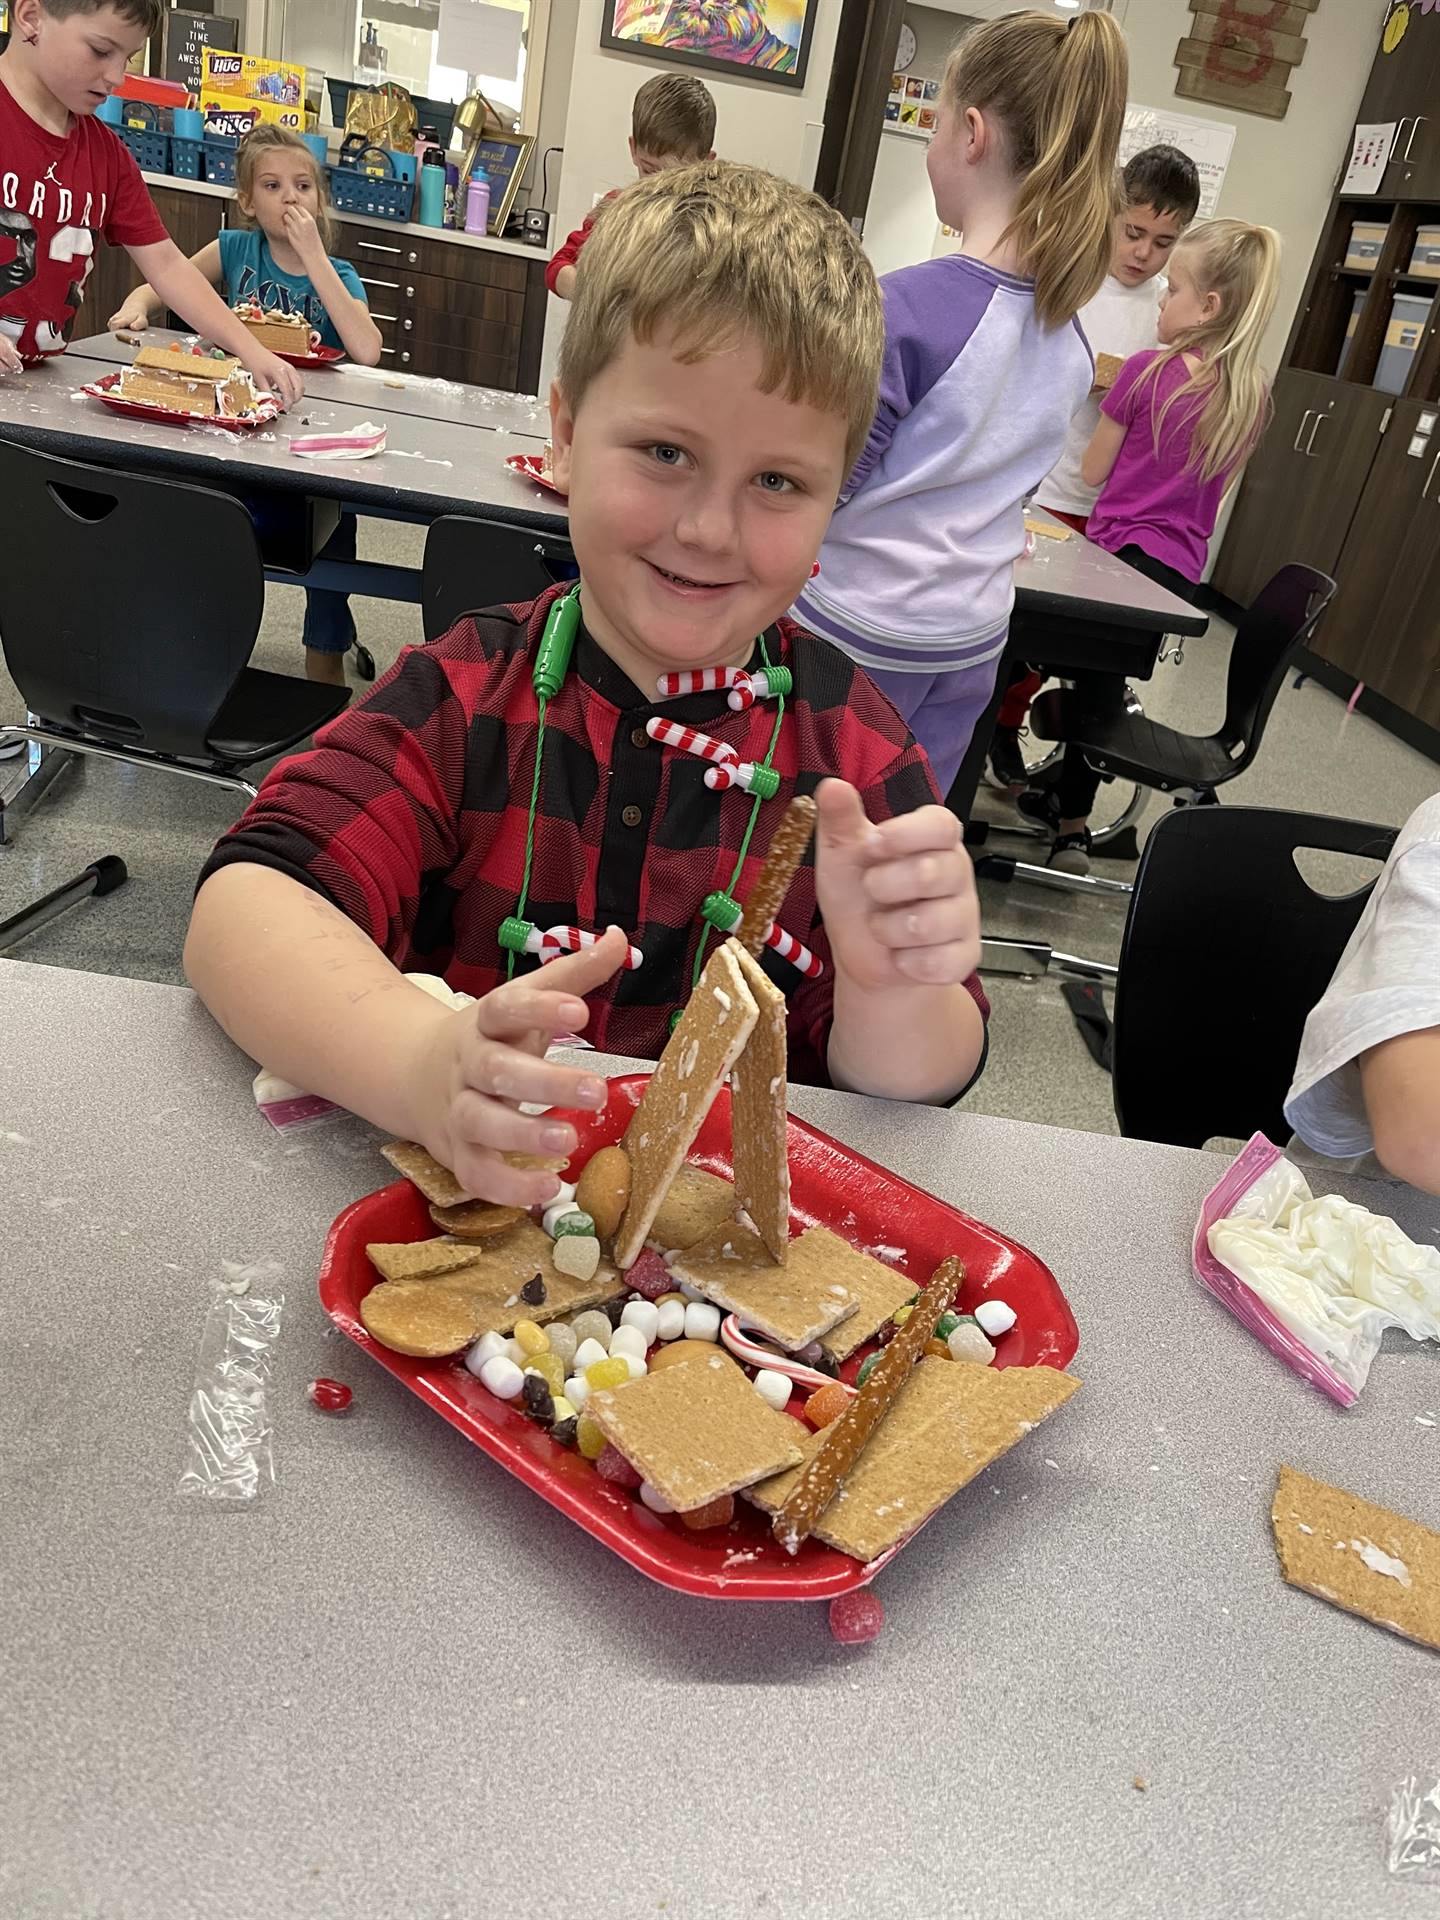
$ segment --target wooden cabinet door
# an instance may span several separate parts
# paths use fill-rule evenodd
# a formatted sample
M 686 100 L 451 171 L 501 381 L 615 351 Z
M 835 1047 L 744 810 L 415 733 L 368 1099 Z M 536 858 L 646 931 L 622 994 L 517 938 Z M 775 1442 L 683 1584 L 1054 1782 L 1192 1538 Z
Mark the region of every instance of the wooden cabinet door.
M 1324 376 L 1293 371 L 1283 372 L 1276 382 L 1273 419 L 1248 467 L 1212 583 L 1236 603 L 1247 606 L 1278 567 L 1293 561 L 1333 573 L 1381 439 L 1381 426 L 1391 402 L 1386 395 Z
M 1396 123 L 1396 134 L 1390 162 L 1380 189 L 1383 196 L 1413 199 L 1434 197 L 1440 184 L 1440 15 L 1423 12 L 1410 0 L 1408 6 L 1394 5 L 1390 10 L 1357 120 L 1362 123 Z M 1396 38 L 1396 27 L 1402 14 L 1409 24 Z
M 1367 684 L 1398 707 L 1432 726 L 1440 725 L 1440 465 L 1440 405 L 1399 400 L 1375 461 L 1336 570 L 1339 591 L 1316 637 L 1315 650 L 1328 661 Z

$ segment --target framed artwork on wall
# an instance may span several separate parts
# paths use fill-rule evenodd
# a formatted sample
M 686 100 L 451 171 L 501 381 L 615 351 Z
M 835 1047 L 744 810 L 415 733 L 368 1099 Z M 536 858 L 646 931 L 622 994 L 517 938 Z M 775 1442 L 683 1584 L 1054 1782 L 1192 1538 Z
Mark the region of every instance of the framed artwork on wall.
M 803 86 L 819 0 L 604 0 L 601 34 L 602 47 L 728 74 L 794 87 Z

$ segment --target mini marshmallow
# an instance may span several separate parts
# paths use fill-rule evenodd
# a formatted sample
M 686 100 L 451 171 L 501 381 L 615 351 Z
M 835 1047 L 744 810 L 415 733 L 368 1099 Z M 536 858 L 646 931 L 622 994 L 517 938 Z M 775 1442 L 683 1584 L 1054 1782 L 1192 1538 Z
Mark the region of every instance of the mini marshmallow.
M 661 1302 L 657 1309 L 657 1336 L 660 1341 L 667 1342 L 684 1337 L 687 1305 L 678 1299 Z
M 657 1336 L 660 1309 L 647 1300 L 639 1299 L 628 1302 L 622 1313 L 622 1325 L 636 1328 L 644 1338 L 647 1346 L 654 1343 Z M 612 1341 L 611 1352 L 616 1351 Z
M 529 1357 L 516 1339 L 510 1337 L 505 1341 L 504 1352 L 505 1356 L 515 1365 L 523 1369 Z
M 686 1338 L 712 1342 L 718 1340 L 721 1320 L 719 1309 L 709 1302 L 702 1300 L 693 1300 L 685 1308 L 685 1332 Z
M 992 1339 L 998 1338 L 1016 1325 L 1017 1315 L 1007 1303 L 997 1299 L 992 1299 L 981 1302 L 975 1310 L 974 1318 L 984 1333 Z
M 783 1411 L 787 1405 L 791 1395 L 792 1383 L 789 1377 L 773 1369 L 761 1369 L 754 1377 L 753 1384 L 766 1403 L 777 1411 Z
M 576 1374 L 583 1375 L 588 1367 L 607 1357 L 607 1348 L 596 1339 L 588 1338 L 580 1344 L 575 1353 L 573 1363 Z
M 485 1364 L 494 1357 L 506 1355 L 508 1343 L 506 1337 L 492 1331 L 482 1336 L 466 1353 L 465 1364 L 472 1375 L 479 1377 Z
M 644 1359 L 649 1343 L 640 1328 L 634 1324 L 622 1324 L 613 1331 L 609 1346 L 609 1356 L 621 1355 Z
M 653 1512 L 660 1514 L 666 1514 L 674 1511 L 672 1504 L 649 1481 L 642 1481 L 639 1491 L 639 1496 L 643 1504 Z
M 543 1229 L 548 1236 L 555 1239 L 558 1222 L 565 1216 L 578 1210 L 575 1205 L 572 1188 L 570 1198 L 560 1197 L 545 1207 L 541 1222 Z
M 615 1357 L 623 1358 L 629 1370 L 629 1376 L 632 1381 L 645 1376 L 649 1372 L 646 1360 L 629 1352 L 624 1352 Z
M 577 1374 L 566 1378 L 563 1396 L 577 1412 L 583 1410 L 591 1391 L 589 1382 L 581 1375 Z
M 494 1395 L 503 1400 L 512 1400 L 519 1396 L 522 1390 L 524 1377 L 520 1367 L 503 1355 L 497 1354 L 484 1363 L 479 1376 L 482 1384 Z

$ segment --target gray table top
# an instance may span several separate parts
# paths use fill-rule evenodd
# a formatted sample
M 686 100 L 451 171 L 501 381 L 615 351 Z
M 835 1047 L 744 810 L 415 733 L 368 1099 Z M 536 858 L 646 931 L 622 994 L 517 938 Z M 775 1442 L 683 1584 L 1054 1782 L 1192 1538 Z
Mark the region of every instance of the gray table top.
M 0 962 L 5 1232 L 0 1238 L 0 1458 L 4 1463 L 0 1613 L 0 1912 L 33 1920 L 166 1920 L 236 1898 L 262 1916 L 490 1916 L 548 1905 L 595 1920 L 728 1915 L 1154 1920 L 1369 1920 L 1434 1912 L 1434 1892 L 1386 1877 L 1382 1823 L 1392 1781 L 1440 1768 L 1435 1656 L 1282 1585 L 1266 1516 L 1282 1460 L 1436 1523 L 1436 1430 L 1415 1423 L 1440 1405 L 1436 1355 L 1405 1346 L 1381 1354 L 1360 1405 L 1343 1415 L 1267 1355 L 1189 1276 L 1188 1240 L 1218 1156 L 798 1089 L 797 1112 L 1032 1246 L 1060 1277 L 1079 1321 L 1081 1394 L 1045 1428 L 956 1498 L 879 1579 L 889 1621 L 871 1649 L 838 1648 L 819 1608 L 696 1601 L 653 1586 L 521 1487 L 328 1327 L 313 1282 L 325 1229 L 342 1206 L 387 1178 L 369 1127 L 346 1118 L 285 1143 L 254 1112 L 246 1063 L 184 990 Z M 174 1491 L 209 1284 L 228 1263 L 277 1262 L 287 1300 L 274 1380 L 277 1480 L 245 1511 L 183 1502 Z M 1440 1230 L 1440 1208 L 1394 1190 L 1343 1180 L 1416 1232 Z M 303 1390 L 317 1373 L 350 1380 L 356 1403 L 343 1421 L 316 1413 Z

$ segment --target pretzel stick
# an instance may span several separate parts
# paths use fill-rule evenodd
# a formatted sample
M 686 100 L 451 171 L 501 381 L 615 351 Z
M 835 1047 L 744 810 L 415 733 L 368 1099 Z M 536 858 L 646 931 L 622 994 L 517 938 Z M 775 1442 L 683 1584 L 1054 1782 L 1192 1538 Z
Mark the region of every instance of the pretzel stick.
M 774 1515 L 771 1532 L 792 1556 L 826 1511 L 876 1428 L 903 1387 L 942 1315 L 950 1309 L 964 1278 L 963 1262 L 953 1255 L 941 1263 L 898 1334 L 881 1351 L 880 1359 L 848 1407 L 826 1428 L 824 1441 L 802 1470 L 788 1497 Z
M 780 909 L 814 832 L 817 810 L 813 797 L 798 795 L 791 799 L 773 837 L 760 873 L 745 902 L 742 920 L 732 934 L 751 955 L 758 958 L 764 949 L 765 936 L 772 922 L 779 921 Z

